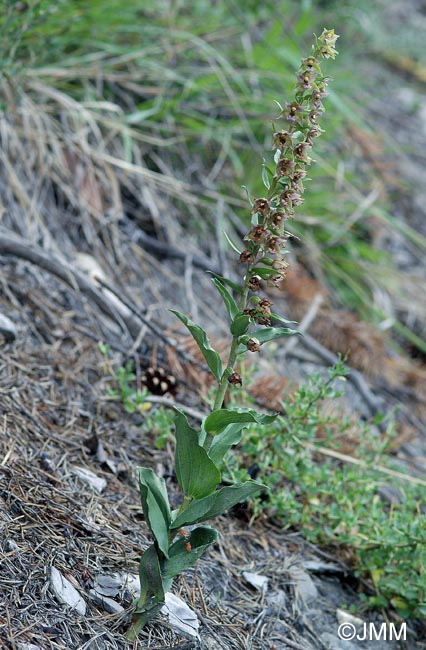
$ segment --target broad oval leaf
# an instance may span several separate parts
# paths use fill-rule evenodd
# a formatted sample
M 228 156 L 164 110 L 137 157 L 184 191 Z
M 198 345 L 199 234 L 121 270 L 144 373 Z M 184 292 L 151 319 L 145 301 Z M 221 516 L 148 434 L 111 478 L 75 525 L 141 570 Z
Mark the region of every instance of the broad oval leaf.
M 151 545 L 142 554 L 139 565 L 139 574 L 141 590 L 137 605 L 137 610 L 141 611 L 142 608 L 146 607 L 150 599 L 154 598 L 157 603 L 164 603 L 164 599 L 165 591 L 159 562 L 155 546 Z
M 169 559 L 165 560 L 163 566 L 163 578 L 168 581 L 172 579 L 183 571 L 193 566 L 203 553 L 208 546 L 216 542 L 218 537 L 218 532 L 207 526 L 201 526 L 192 530 L 188 537 L 184 537 L 180 536 L 170 547 Z
M 211 444 L 208 450 L 208 455 L 216 465 L 220 464 L 226 454 L 232 446 L 240 442 L 243 429 L 247 427 L 250 423 L 255 423 L 263 425 L 269 424 L 275 420 L 276 415 L 263 415 L 251 410 L 236 410 L 220 409 L 210 414 L 204 422 L 204 428 L 209 434 L 214 436 Z
M 142 507 L 146 521 L 162 553 L 167 557 L 168 555 L 169 541 L 168 537 L 171 519 L 171 513 L 164 479 L 157 477 L 151 469 L 147 468 L 139 468 L 139 484 Z
M 230 330 L 233 336 L 240 336 L 244 334 L 247 330 L 249 326 L 250 320 L 250 316 L 246 314 L 238 314 L 232 322 L 230 328 Z
M 217 278 L 213 278 L 212 281 L 220 294 L 225 304 L 229 316 L 232 322 L 239 312 L 239 308 L 236 302 L 231 294 L 221 281 Z
M 216 435 L 225 429 L 230 423 L 251 423 L 255 422 L 259 424 L 268 424 L 272 422 L 276 419 L 277 415 L 260 414 L 253 410 L 245 409 L 217 409 L 208 415 L 205 419 L 203 425 L 204 429 L 211 435 Z
M 267 279 L 272 276 L 276 276 L 278 272 L 274 269 L 270 267 L 256 267 L 252 269 L 252 273 L 259 276 L 263 279 Z
M 188 329 L 196 342 L 197 343 L 208 366 L 218 382 L 220 381 L 222 374 L 222 363 L 219 354 L 211 347 L 210 342 L 203 328 L 194 323 L 183 314 L 174 310 L 169 310 L 181 320 Z
M 199 435 L 194 429 L 190 427 L 186 418 L 182 411 L 179 410 L 175 419 L 176 435 L 175 469 L 178 482 L 185 496 L 187 496 L 197 499 L 204 497 L 212 493 L 216 488 L 221 479 L 221 473 L 209 456 L 204 448 L 199 445 Z
M 224 487 L 211 495 L 202 499 L 192 501 L 187 509 L 182 513 L 177 515 L 172 523 L 171 528 L 176 529 L 186 525 L 195 524 L 216 517 L 235 505 L 259 493 L 265 486 L 255 481 L 247 481 L 245 483 Z
M 222 432 L 215 436 L 208 450 L 208 455 L 216 465 L 220 465 L 220 464 L 231 447 L 239 443 L 241 440 L 243 430 L 247 427 L 247 423 L 235 423 L 233 424 L 229 424 Z

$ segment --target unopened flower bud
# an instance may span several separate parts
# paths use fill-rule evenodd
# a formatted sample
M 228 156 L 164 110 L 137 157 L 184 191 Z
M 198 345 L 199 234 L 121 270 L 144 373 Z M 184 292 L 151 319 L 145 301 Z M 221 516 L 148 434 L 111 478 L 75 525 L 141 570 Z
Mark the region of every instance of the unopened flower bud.
M 317 124 L 318 119 L 319 115 L 319 112 L 314 110 L 310 112 L 308 117 L 310 122 L 314 125 L 316 126 Z
M 255 292 L 260 290 L 260 286 L 261 278 L 259 275 L 252 275 L 249 280 L 248 285 L 250 290 Z
M 273 269 L 277 271 L 285 271 L 286 267 L 287 269 L 289 265 L 290 264 L 283 259 L 281 258 L 276 260 L 275 260 L 272 265 Z
M 259 263 L 263 264 L 267 266 L 272 266 L 273 261 L 271 258 L 265 257 L 261 257 L 263 258 L 259 259 Z
M 270 276 L 267 281 L 267 285 L 271 287 L 279 287 L 285 276 L 285 274 L 284 273 L 274 276 Z
M 272 307 L 274 303 L 270 301 L 266 296 L 259 301 L 259 307 L 260 309 Z
M 334 30 L 330 30 L 324 29 L 321 35 L 318 40 L 318 42 L 322 56 L 325 58 L 332 58 L 334 59 L 337 52 L 335 48 L 336 41 L 339 36 L 334 33 Z
M 303 60 L 302 59 L 302 64 L 308 69 L 310 69 L 316 66 L 317 62 L 315 58 L 316 57 L 310 56 Z
M 242 251 L 239 257 L 239 262 L 241 263 L 245 263 L 249 264 L 253 262 L 254 258 L 253 253 L 247 250 L 243 250 L 245 251 Z
M 228 382 L 234 385 L 237 385 L 242 386 L 242 378 L 239 372 L 234 371 L 229 375 L 228 380 Z
M 323 132 L 323 131 L 318 125 L 316 126 L 311 128 L 306 135 L 306 142 L 308 142 L 311 144 L 313 143 L 313 139 L 320 136 Z
M 258 352 L 260 349 L 261 344 L 259 340 L 256 338 L 252 337 L 247 341 L 246 346 L 249 351 L 254 352 Z

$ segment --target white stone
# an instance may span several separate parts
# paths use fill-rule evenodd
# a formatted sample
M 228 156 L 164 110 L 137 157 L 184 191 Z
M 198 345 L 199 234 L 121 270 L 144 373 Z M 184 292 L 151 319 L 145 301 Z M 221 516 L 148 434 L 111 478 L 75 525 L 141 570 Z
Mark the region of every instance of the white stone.
M 86 611 L 86 603 L 72 584 L 53 566 L 50 569 L 50 582 L 52 590 L 59 601 L 68 606 L 82 615 L 85 615 Z
M 99 477 L 93 472 L 83 467 L 74 467 L 72 471 L 84 482 L 88 484 L 99 494 L 103 492 L 107 485 L 107 481 L 103 478 Z
M 196 613 L 182 600 L 170 592 L 165 593 L 165 604 L 161 609 L 161 614 L 168 616 L 169 624 L 175 631 L 189 639 L 198 639 L 198 634 L 199 622 Z
M 268 584 L 268 579 L 266 576 L 254 573 L 243 571 L 242 574 L 243 577 L 246 581 L 248 583 L 257 590 L 264 592 L 267 590 Z
M 300 599 L 306 606 L 318 597 L 318 591 L 313 581 L 307 572 L 299 567 L 294 566 L 289 569 L 289 574 L 291 579 L 294 584 L 294 587 L 297 599 Z

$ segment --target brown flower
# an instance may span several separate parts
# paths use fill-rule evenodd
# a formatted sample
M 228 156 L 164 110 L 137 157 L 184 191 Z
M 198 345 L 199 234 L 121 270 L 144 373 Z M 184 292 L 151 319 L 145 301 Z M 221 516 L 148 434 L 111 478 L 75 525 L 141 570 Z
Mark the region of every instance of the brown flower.
M 246 346 L 249 351 L 254 352 L 258 352 L 260 349 L 261 344 L 259 340 L 256 338 L 252 337 L 247 341 Z
M 315 125 L 316 127 L 318 123 L 318 119 L 321 113 L 321 111 L 319 110 L 314 110 L 310 112 L 308 118 L 311 124 Z
M 271 314 L 270 310 L 266 307 L 262 308 L 256 308 L 248 309 L 244 310 L 243 314 L 248 314 L 256 323 L 264 325 L 271 325 Z
M 306 135 L 306 142 L 309 142 L 311 145 L 314 138 L 318 138 L 318 136 L 320 136 L 323 131 L 318 125 L 316 125 L 310 129 Z
M 253 262 L 254 261 L 254 257 L 253 253 L 247 250 L 245 250 L 240 253 L 239 260 L 240 263 L 245 263 L 249 264 Z
M 270 301 L 266 296 L 259 301 L 258 305 L 260 309 L 272 307 L 274 303 Z
M 312 85 L 316 78 L 316 74 L 312 71 L 312 67 L 310 70 L 303 70 L 297 77 L 298 84 L 304 89 L 309 89 L 313 86 Z
M 280 210 L 276 210 L 271 214 L 270 219 L 271 225 L 276 228 L 280 228 L 280 227 L 285 220 L 286 218 L 286 213 Z
M 310 100 L 315 107 L 316 108 L 320 110 L 323 110 L 324 108 L 321 102 L 321 100 L 327 96 L 327 93 L 318 89 L 314 90 L 311 96 Z
M 264 216 L 268 214 L 270 210 L 270 206 L 269 201 L 265 198 L 259 198 L 254 201 L 254 202 L 252 210 L 252 214 L 258 213 Z
M 279 148 L 283 148 L 292 144 L 292 140 L 291 135 L 289 132 L 282 130 L 278 132 L 276 132 L 273 136 L 273 146 Z
M 294 168 L 295 164 L 293 160 L 285 158 L 283 158 L 279 160 L 277 167 L 277 174 L 280 176 L 285 177 L 283 176 L 288 176 Z
M 267 240 L 266 245 L 268 250 L 272 253 L 280 253 L 282 248 L 285 246 L 287 240 L 285 238 L 274 235 Z
M 279 200 L 281 205 L 290 208 L 301 205 L 303 202 L 303 200 L 299 193 L 294 190 L 289 188 L 280 194 Z
M 297 117 L 302 115 L 304 111 L 304 107 L 295 101 L 286 104 L 284 109 L 280 115 L 285 118 L 289 121 L 296 121 Z
M 281 272 L 285 271 L 286 267 L 287 269 L 289 265 L 289 263 L 282 258 L 278 258 L 273 262 L 272 267 L 275 270 Z
M 276 276 L 270 276 L 267 281 L 267 285 L 271 287 L 279 287 L 285 276 L 285 272 L 281 274 L 277 274 Z
M 266 229 L 262 228 L 264 227 L 260 225 L 259 226 L 255 226 L 249 231 L 245 237 L 246 240 L 249 240 L 258 243 L 262 242 L 267 234 L 267 233 Z
M 242 386 L 243 382 L 242 383 L 242 378 L 239 372 L 234 371 L 229 375 L 228 380 L 228 382 L 234 385 L 237 385 Z
M 307 155 L 307 151 L 312 148 L 312 145 L 308 142 L 301 142 L 294 147 L 294 153 L 295 157 L 304 162 L 309 162 L 309 159 Z
M 248 285 L 250 290 L 254 292 L 258 291 L 260 290 L 260 286 L 261 278 L 259 275 L 252 275 L 249 280 Z
M 302 60 L 302 66 L 306 67 L 309 70 L 315 67 L 317 67 L 317 62 L 315 58 L 316 57 L 310 56 Z

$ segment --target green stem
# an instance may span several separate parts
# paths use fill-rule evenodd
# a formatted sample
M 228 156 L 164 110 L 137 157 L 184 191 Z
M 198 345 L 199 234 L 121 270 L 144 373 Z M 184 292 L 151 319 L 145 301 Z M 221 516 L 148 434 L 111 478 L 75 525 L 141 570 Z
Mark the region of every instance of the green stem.
M 233 336 L 226 369 L 225 370 L 220 381 L 214 405 L 212 410 L 220 409 L 222 405 L 223 401 L 228 385 L 228 381 L 229 373 L 233 370 L 236 360 L 238 345 L 239 336 Z
M 272 180 L 271 185 L 268 192 L 267 197 L 268 200 L 272 199 L 274 195 L 278 182 L 278 177 L 275 175 L 274 176 Z M 277 173 L 275 170 L 275 174 L 276 174 Z M 277 169 L 277 164 L 276 167 Z
M 236 362 L 239 339 L 239 335 L 234 335 L 232 339 L 227 365 L 223 373 L 219 384 L 213 408 L 213 411 L 221 408 L 228 386 L 228 377 L 233 370 Z M 248 285 L 250 277 L 250 271 L 254 263 L 248 266 L 242 295 L 239 306 L 240 312 L 243 312 L 247 305 L 249 289 Z M 211 444 L 213 437 L 211 434 L 207 434 L 203 445 L 204 449 L 208 450 Z
M 228 386 L 228 377 L 233 370 L 236 362 L 239 340 L 239 336 L 233 336 L 230 349 L 227 365 L 219 383 L 213 409 L 214 410 L 220 409 L 222 405 Z M 260 247 L 258 247 L 254 256 L 256 260 L 248 265 L 242 294 L 239 306 L 240 313 L 246 309 L 248 300 L 250 273 L 251 269 L 255 266 Z M 278 183 L 278 177 L 274 176 L 267 195 L 269 201 L 274 194 Z M 207 434 L 203 445 L 204 449 L 208 450 L 214 436 Z

